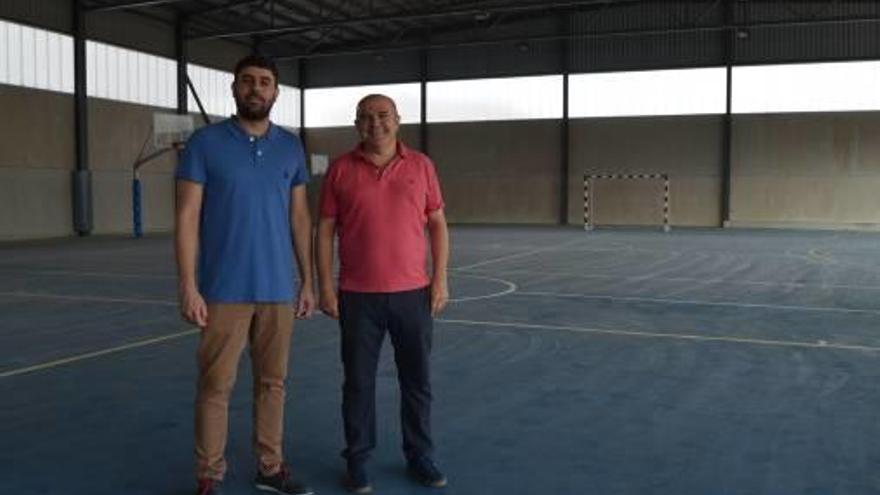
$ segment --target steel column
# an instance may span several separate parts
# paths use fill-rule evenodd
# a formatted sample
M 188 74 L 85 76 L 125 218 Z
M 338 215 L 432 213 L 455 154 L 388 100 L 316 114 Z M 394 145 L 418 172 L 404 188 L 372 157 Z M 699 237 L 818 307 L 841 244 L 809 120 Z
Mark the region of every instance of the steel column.
M 730 205 L 731 201 L 732 149 L 732 70 L 734 43 L 737 29 L 733 28 L 722 31 L 723 53 L 726 72 L 726 105 L 722 123 L 721 190 L 721 227 L 727 226 L 731 219 L 731 210 Z M 725 26 L 731 26 L 734 20 L 733 11 L 733 4 L 731 0 L 724 0 L 724 22 Z
M 81 236 L 89 235 L 93 228 L 92 194 L 91 187 L 91 174 L 89 168 L 87 94 L 85 12 L 83 5 L 83 0 L 74 0 L 73 5 L 74 65 L 74 116 L 75 138 L 75 169 L 72 177 L 73 219 L 73 226 L 76 233 Z
M 560 176 L 559 197 L 559 225 L 566 225 L 568 221 L 569 197 L 570 143 L 569 104 L 570 45 L 570 39 L 566 36 L 561 41 L 561 65 L 563 78 L 562 99 L 562 109 L 563 113 L 560 128 L 560 155 L 559 172 Z M 562 15 L 560 19 L 562 34 L 567 35 L 570 30 L 568 16 Z

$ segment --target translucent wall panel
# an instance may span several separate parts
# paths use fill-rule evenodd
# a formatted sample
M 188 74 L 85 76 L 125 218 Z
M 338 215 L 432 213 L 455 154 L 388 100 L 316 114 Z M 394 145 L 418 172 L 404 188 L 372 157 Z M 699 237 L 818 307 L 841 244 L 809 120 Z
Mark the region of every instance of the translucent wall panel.
M 10 64 L 8 32 L 9 30 L 8 23 L 0 21 L 0 82 L 7 83 L 10 76 Z
M 176 108 L 176 64 L 174 60 L 93 41 L 86 41 L 87 92 L 89 96 L 169 108 Z
M 188 64 L 187 69 L 190 78 L 207 113 L 216 116 L 227 117 L 235 113 L 235 105 L 231 90 L 231 85 L 233 78 L 232 73 L 204 67 L 193 64 Z M 192 112 L 198 112 L 198 106 L 190 91 L 188 101 L 188 106 Z
M 61 86 L 61 91 L 73 93 L 74 89 L 74 43 L 72 37 L 64 36 L 60 36 L 60 47 L 62 71 Z
M 300 89 L 293 87 L 280 85 L 279 90 L 279 94 L 272 112 L 272 121 L 278 124 L 293 128 L 300 128 Z
M 7 28 L 6 45 L 9 62 L 9 73 L 5 82 L 14 85 L 21 85 L 23 80 L 23 73 L 22 66 L 24 55 L 22 47 L 22 34 L 23 26 L 15 24 L 5 23 Z
M 732 111 L 738 113 L 843 111 L 880 110 L 880 62 L 875 61 L 735 67 L 733 73 Z
M 35 61 L 37 53 L 35 39 L 35 30 L 24 25 L 21 30 L 21 57 L 22 85 L 28 87 L 36 87 L 35 69 L 36 65 Z
M 49 31 L 0 20 L 0 83 L 69 93 L 73 93 L 73 48 L 72 37 Z
M 207 113 L 216 116 L 227 117 L 236 113 L 236 108 L 231 88 L 234 77 L 232 73 L 191 64 L 189 64 L 187 70 L 190 78 Z M 298 128 L 300 124 L 300 103 L 299 88 L 283 85 L 279 85 L 279 94 L 271 114 L 271 120 L 277 124 L 289 127 Z M 187 103 L 191 112 L 198 112 L 198 106 L 190 91 Z
M 726 110 L 726 68 L 701 68 L 693 69 L 582 74 L 571 75 L 569 81 L 569 117 L 586 117 L 711 114 L 723 114 Z
M 547 119 L 561 118 L 563 113 L 562 76 L 535 76 L 528 77 L 429 82 L 427 88 L 427 122 L 435 122 Z
M 418 123 L 420 119 L 420 83 L 406 83 L 405 84 L 377 85 L 307 89 L 305 95 L 305 119 L 306 127 L 330 127 L 353 126 L 356 114 L 356 106 L 359 100 L 369 94 L 384 94 L 394 99 L 403 123 Z
M 49 54 L 48 32 L 40 30 L 41 31 L 34 30 L 34 44 L 35 52 L 38 56 L 34 56 L 34 87 L 45 88 L 49 88 L 48 77 L 50 52 Z M 60 77 L 60 69 L 59 74 Z

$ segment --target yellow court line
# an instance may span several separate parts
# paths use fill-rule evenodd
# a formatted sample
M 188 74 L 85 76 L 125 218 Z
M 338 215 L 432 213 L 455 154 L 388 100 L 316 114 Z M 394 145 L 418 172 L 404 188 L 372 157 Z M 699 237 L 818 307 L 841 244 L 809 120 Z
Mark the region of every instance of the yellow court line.
M 816 342 L 792 341 L 762 339 L 728 336 L 711 336 L 688 334 L 650 332 L 591 328 L 560 325 L 549 325 L 512 322 L 479 321 L 471 320 L 446 319 L 436 319 L 439 323 L 510 328 L 553 330 L 559 330 L 571 332 L 632 337 L 683 340 L 706 342 L 720 342 L 782 347 L 852 350 L 863 351 L 880 352 L 880 347 L 860 345 L 836 344 L 820 340 Z
M 128 273 L 99 272 L 66 270 L 11 270 L 12 273 L 18 275 L 50 275 L 65 276 L 109 278 L 124 278 L 147 279 L 167 279 L 174 280 L 178 277 L 175 275 L 138 274 Z
M 0 292 L 0 297 L 18 297 L 22 298 L 51 299 L 75 301 L 105 302 L 112 303 L 126 303 L 155 305 L 176 306 L 179 304 L 175 301 L 152 299 L 126 298 L 120 298 L 84 295 L 72 295 L 30 292 L 24 291 L 14 291 L 12 292 Z
M 177 333 L 149 339 L 101 350 L 68 357 L 48 362 L 21 368 L 0 372 L 0 379 L 24 374 L 56 367 L 110 354 L 132 349 L 146 346 L 195 334 L 201 331 L 196 328 Z

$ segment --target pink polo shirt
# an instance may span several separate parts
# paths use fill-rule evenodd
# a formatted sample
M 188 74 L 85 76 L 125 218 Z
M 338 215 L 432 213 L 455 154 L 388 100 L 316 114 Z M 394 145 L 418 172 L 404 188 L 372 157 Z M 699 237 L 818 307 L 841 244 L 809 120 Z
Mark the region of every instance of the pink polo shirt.
M 365 158 L 359 147 L 335 159 L 326 174 L 321 190 L 320 211 L 321 218 L 335 218 L 339 241 L 340 277 L 339 284 L 340 290 L 358 292 L 399 292 L 428 286 L 426 228 L 428 213 L 441 209 L 444 205 L 434 165 L 426 155 L 410 149 L 398 141 L 397 156 L 381 171 Z

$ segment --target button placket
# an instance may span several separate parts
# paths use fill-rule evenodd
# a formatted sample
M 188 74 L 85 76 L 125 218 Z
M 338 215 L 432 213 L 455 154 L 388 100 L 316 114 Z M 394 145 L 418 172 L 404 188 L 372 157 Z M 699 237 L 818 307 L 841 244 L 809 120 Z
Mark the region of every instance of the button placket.
M 253 136 L 249 136 L 249 141 L 251 145 L 252 151 L 252 162 L 254 166 L 257 166 L 259 161 L 258 157 L 262 154 L 258 146 L 256 137 Z

